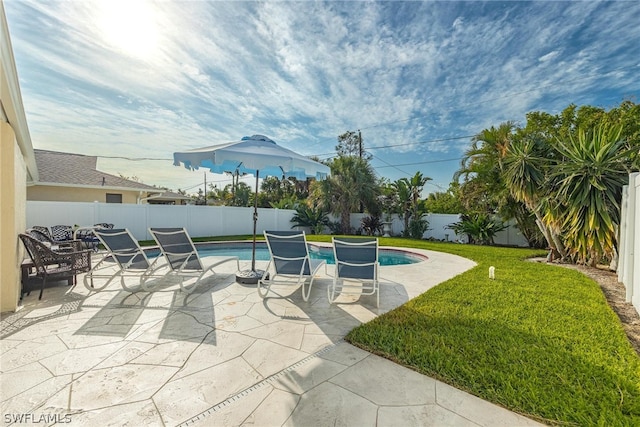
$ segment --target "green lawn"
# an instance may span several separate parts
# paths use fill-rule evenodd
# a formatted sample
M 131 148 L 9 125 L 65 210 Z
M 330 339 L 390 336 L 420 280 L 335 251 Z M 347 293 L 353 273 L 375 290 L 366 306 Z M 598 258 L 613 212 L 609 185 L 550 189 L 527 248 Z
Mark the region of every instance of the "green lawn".
M 530 250 L 428 242 L 391 238 L 380 238 L 381 245 L 413 247 L 457 254 L 476 261 L 478 266 L 430 290 L 400 307 L 352 331 L 346 339 L 353 344 L 512 410 L 549 424 L 587 426 L 598 425 L 609 426 L 640 425 L 640 360 L 630 345 L 617 317 L 608 305 L 597 283 L 576 271 L 523 260 L 542 252 Z M 488 280 L 488 268 L 492 264 L 496 269 L 496 280 Z M 309 240 L 330 241 L 330 236 L 309 236 Z
M 355 329 L 345 338 L 353 344 L 502 406 L 548 424 L 578 426 L 640 426 L 640 359 L 629 343 L 617 317 L 608 305 L 597 283 L 575 270 L 525 261 L 529 257 L 546 254 L 541 251 L 432 242 L 394 238 L 380 238 L 380 245 L 426 249 L 455 254 L 474 260 L 478 266 L 433 288 L 402 306 Z M 307 235 L 309 241 L 331 242 L 331 235 Z M 250 235 L 213 239 L 200 237 L 197 241 L 250 239 Z M 488 280 L 488 269 L 492 264 L 496 269 L 496 280 Z

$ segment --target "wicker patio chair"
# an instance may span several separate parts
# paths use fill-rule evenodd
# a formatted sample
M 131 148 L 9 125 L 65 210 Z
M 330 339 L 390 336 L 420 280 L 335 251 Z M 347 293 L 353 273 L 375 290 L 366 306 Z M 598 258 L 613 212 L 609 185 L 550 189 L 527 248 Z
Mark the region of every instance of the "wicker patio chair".
M 39 229 L 34 227 L 34 228 L 27 229 L 25 234 L 27 234 L 48 246 L 54 250 L 65 250 L 80 251 L 83 249 L 82 245 L 82 241 L 78 240 L 60 241 L 55 241 L 52 239 L 50 234 L 46 234 Z
M 71 226 L 65 225 L 55 225 L 51 227 L 51 234 L 54 241 L 60 241 L 73 240 L 73 230 Z
M 48 280 L 63 279 L 74 280 L 77 274 L 87 272 L 91 269 L 91 251 L 86 250 L 82 251 L 55 251 L 43 243 L 34 238 L 29 235 L 19 233 L 19 237 L 23 243 L 30 257 L 35 268 L 35 275 L 43 280 L 42 281 L 39 299 L 41 299 L 43 294 L 44 289 Z

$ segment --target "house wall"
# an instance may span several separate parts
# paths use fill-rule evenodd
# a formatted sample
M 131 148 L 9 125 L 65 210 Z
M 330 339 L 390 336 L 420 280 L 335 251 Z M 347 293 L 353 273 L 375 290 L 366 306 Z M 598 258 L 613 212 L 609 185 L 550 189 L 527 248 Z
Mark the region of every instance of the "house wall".
M 4 312 L 17 310 L 20 296 L 20 264 L 24 255 L 24 250 L 18 239 L 18 233 L 24 230 L 26 222 L 26 182 L 36 180 L 38 175 L 36 163 L 23 105 L 3 3 L 0 1 L 0 73 L 0 275 L 0 311 Z
M 77 187 L 73 187 L 33 185 L 27 188 L 27 200 L 42 201 L 88 202 L 99 202 L 106 203 L 106 193 L 122 194 L 122 203 L 127 204 L 136 204 L 139 196 L 139 191 L 131 191 L 111 189 L 100 189 Z
M 20 264 L 24 255 L 24 250 L 18 240 L 18 233 L 24 230 L 26 221 L 25 215 L 26 201 L 25 193 L 27 172 L 26 165 L 12 128 L 7 122 L 1 122 L 0 129 L 1 148 L 0 153 L 0 199 L 0 312 L 13 311 L 18 307 L 20 292 Z

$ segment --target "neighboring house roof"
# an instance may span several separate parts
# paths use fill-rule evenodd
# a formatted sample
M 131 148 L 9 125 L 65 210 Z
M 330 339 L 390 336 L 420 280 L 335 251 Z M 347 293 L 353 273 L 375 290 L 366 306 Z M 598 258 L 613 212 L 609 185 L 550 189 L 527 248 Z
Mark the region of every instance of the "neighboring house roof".
M 191 200 L 191 197 L 181 194 L 169 191 L 165 191 L 160 194 L 155 194 L 151 196 L 147 199 L 147 201 L 151 201 L 156 200 L 154 201 L 176 200 Z
M 39 179 L 34 185 L 50 185 L 75 186 L 89 188 L 100 188 L 119 189 L 160 193 L 164 194 L 165 190 L 138 182 L 126 179 L 97 170 L 97 156 L 91 156 L 35 149 L 34 149 Z

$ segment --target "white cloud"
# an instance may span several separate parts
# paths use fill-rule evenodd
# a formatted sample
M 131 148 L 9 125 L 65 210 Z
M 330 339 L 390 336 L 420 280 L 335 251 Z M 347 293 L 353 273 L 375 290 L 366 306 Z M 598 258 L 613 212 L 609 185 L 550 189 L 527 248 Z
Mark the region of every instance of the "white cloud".
M 105 32 L 104 15 L 97 14 L 104 2 L 39 1 L 5 2 L 31 132 L 35 147 L 95 154 L 114 149 L 136 158 L 152 153 L 168 157 L 175 151 L 234 139 L 259 132 L 305 155 L 333 153 L 337 136 L 347 130 L 362 129 L 366 146 L 400 145 L 384 150 L 384 160 L 393 163 L 395 156 L 413 152 L 416 158 L 459 156 L 467 141 L 422 143 L 449 137 L 473 134 L 506 120 L 522 120 L 529 110 L 559 111 L 571 102 L 599 105 L 619 102 L 623 95 L 638 95 L 637 80 L 640 6 L 632 2 L 485 3 L 467 2 L 299 2 L 293 8 L 291 2 L 149 2 L 151 19 L 144 24 L 153 37 L 132 47 L 148 46 L 146 52 L 137 55 Z M 135 162 L 130 169 L 144 171 L 146 182 L 169 186 L 177 177 L 161 176 L 156 162 L 144 167 Z M 126 168 L 127 162 L 108 161 L 120 168 Z M 135 26 L 128 25 L 130 38 L 136 37 Z M 131 7 L 119 0 L 116 6 Z

